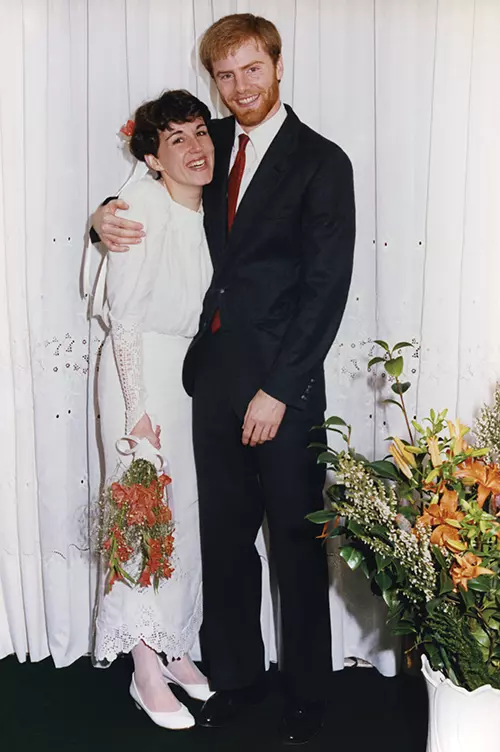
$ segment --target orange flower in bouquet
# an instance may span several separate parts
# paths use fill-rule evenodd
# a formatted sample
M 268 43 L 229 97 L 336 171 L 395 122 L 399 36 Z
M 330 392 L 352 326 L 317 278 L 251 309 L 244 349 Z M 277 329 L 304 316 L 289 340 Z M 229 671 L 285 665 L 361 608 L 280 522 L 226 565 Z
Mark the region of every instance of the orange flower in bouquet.
M 119 481 L 113 483 L 105 489 L 102 499 L 101 532 L 101 550 L 107 565 L 105 592 L 109 593 L 116 581 L 126 582 L 131 586 L 147 587 L 151 585 L 157 589 L 162 579 L 169 579 L 175 571 L 171 561 L 174 548 L 174 531 L 171 512 L 168 502 L 167 487 L 172 481 L 166 474 L 158 475 L 154 465 L 146 459 L 135 459 Z

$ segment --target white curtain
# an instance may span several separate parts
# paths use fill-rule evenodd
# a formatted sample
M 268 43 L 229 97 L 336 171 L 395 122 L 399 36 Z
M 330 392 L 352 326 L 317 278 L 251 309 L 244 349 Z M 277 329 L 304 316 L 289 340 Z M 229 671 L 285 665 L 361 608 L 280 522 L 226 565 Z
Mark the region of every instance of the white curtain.
M 80 265 L 89 213 L 106 195 L 114 194 L 133 169 L 116 133 L 140 102 L 168 87 L 187 87 L 220 113 L 215 90 L 196 60 L 196 43 L 205 27 L 229 12 L 259 12 L 277 23 L 283 37 L 285 67 L 282 94 L 302 120 L 345 148 L 354 163 L 358 220 L 355 269 L 349 302 L 341 330 L 327 362 L 329 410 L 352 423 L 356 448 L 372 457 L 386 454 L 385 437 L 402 429 L 401 418 L 380 404 L 384 384 L 365 369 L 376 338 L 415 341 L 415 355 L 407 357 L 408 401 L 412 416 L 445 406 L 468 422 L 490 394 L 500 371 L 499 302 L 496 283 L 500 277 L 500 139 L 500 4 L 495 0 L 246 0 L 0 0 L 0 407 L 3 429 L 0 434 L 0 658 L 10 653 L 36 660 L 52 655 L 57 666 L 65 666 L 89 651 L 94 582 L 89 549 L 89 502 L 94 500 L 100 477 L 94 416 L 87 425 L 87 403 L 93 404 L 92 376 L 103 332 L 87 322 L 86 303 L 79 296 Z M 342 668 L 345 656 L 355 655 L 370 661 L 387 675 L 397 666 L 381 604 L 369 594 L 365 581 L 341 566 L 335 548 L 331 548 L 333 649 L 335 668 Z M 276 656 L 273 613 L 268 589 L 262 613 L 268 659 Z M 96 250 L 93 260 L 94 272 L 100 257 Z

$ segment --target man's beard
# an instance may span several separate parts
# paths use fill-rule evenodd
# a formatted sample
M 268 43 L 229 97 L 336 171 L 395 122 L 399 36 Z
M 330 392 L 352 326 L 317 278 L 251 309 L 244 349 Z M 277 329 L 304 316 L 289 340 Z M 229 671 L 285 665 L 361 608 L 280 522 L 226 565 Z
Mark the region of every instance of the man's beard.
M 279 80 L 275 78 L 271 87 L 266 90 L 260 90 L 257 92 L 252 92 L 247 95 L 250 96 L 256 93 L 260 93 L 260 105 L 255 109 L 251 109 L 247 110 L 239 108 L 236 104 L 232 103 L 224 102 L 227 107 L 236 117 L 240 125 L 248 127 L 256 126 L 263 122 L 267 116 L 279 99 L 280 94 L 279 85 Z

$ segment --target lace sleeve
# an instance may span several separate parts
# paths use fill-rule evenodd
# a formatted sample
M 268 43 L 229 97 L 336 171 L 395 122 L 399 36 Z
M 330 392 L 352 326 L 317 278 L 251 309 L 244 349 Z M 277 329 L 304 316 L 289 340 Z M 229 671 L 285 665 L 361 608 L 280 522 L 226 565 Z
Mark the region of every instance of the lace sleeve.
M 139 324 L 131 322 L 125 323 L 115 320 L 110 313 L 111 336 L 116 363 L 125 403 L 125 433 L 128 435 L 145 412 L 145 392 L 143 384 L 142 363 L 142 337 Z

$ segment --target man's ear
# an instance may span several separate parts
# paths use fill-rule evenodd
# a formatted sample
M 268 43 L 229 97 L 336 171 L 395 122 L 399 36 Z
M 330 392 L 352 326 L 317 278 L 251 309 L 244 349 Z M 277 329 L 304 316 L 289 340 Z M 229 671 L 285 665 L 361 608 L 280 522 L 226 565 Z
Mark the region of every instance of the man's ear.
M 284 68 L 282 56 L 280 55 L 276 64 L 276 72 L 278 81 L 281 82 L 284 72 Z
M 147 154 L 149 155 L 145 155 L 145 161 L 150 170 L 160 172 L 162 172 L 164 168 L 156 157 L 151 154 Z

